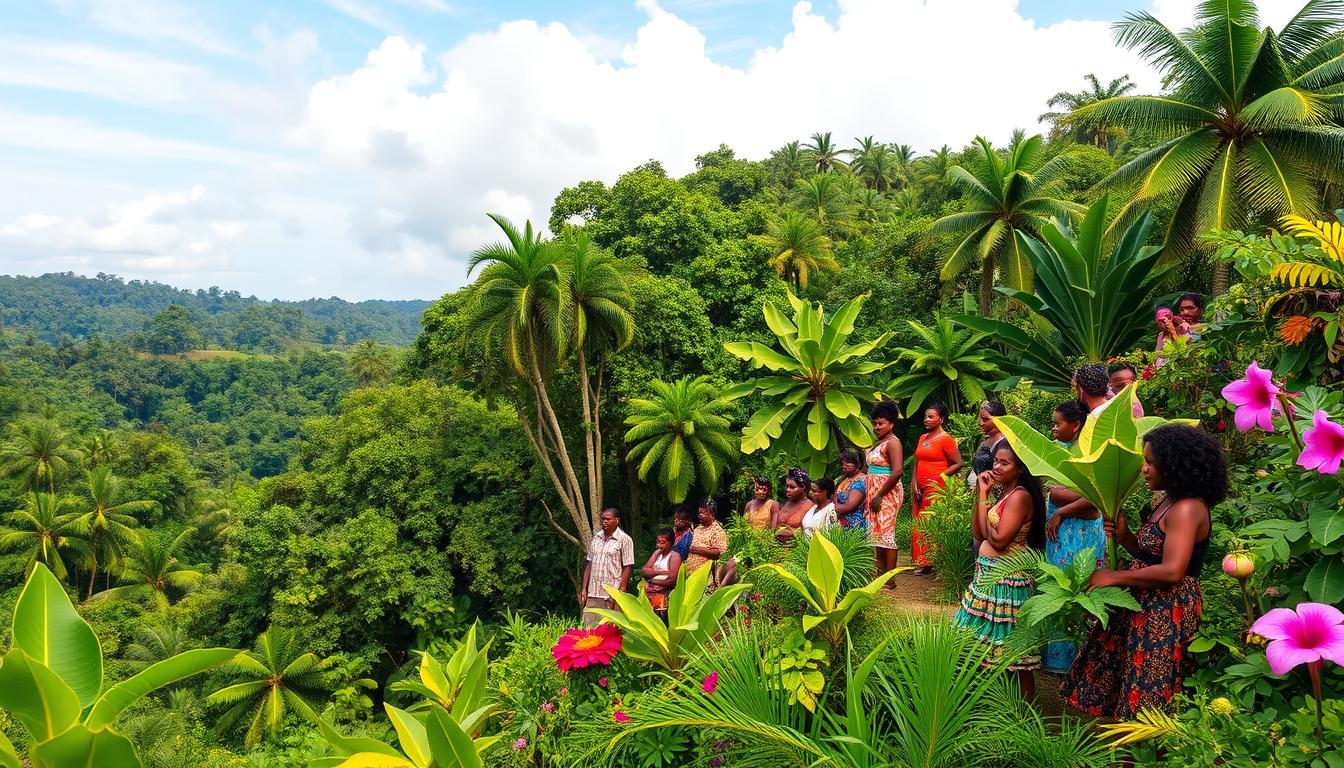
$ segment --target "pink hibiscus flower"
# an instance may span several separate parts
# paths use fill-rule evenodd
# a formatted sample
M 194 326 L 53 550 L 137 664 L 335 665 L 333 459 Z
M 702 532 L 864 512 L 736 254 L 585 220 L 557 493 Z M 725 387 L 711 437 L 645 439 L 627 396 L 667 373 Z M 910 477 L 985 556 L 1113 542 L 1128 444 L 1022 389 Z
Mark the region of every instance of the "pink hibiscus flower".
M 1306 469 L 1316 469 L 1319 473 L 1333 475 L 1337 473 L 1344 459 L 1344 428 L 1332 422 L 1324 411 L 1318 409 L 1314 414 L 1312 428 L 1305 430 L 1303 436 L 1304 447 L 1297 460 L 1297 464 Z
M 1221 393 L 1226 400 L 1236 407 L 1234 419 L 1237 428 L 1242 431 L 1249 431 L 1252 427 L 1257 426 L 1266 431 L 1274 432 L 1273 413 L 1280 410 L 1276 402 L 1280 389 L 1272 382 L 1272 371 L 1259 367 L 1257 362 L 1253 361 L 1247 369 L 1245 378 L 1231 383 L 1224 387 Z
M 1270 640 L 1266 650 L 1267 659 L 1273 672 L 1281 675 L 1304 663 L 1317 663 L 1323 659 L 1344 665 L 1344 614 L 1339 609 L 1321 603 L 1301 603 L 1294 609 L 1279 608 L 1271 610 L 1259 618 L 1251 628 L 1252 632 Z

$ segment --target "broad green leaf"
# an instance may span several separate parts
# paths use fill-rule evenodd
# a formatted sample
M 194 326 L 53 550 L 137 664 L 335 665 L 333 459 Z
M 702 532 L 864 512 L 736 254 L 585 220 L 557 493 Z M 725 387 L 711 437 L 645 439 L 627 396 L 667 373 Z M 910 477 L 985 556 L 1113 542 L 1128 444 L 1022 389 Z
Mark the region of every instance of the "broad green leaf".
M 90 768 L 141 768 L 141 764 L 133 746 L 128 739 L 111 729 L 91 730 L 81 724 L 76 724 L 55 738 L 37 745 L 31 753 L 34 768 L 71 768 L 75 766 L 86 766 Z
M 842 434 L 857 447 L 862 448 L 870 447 L 875 440 L 868 422 L 860 416 L 852 416 L 837 422 Z
M 431 765 L 432 760 L 425 725 L 407 712 L 388 704 L 384 704 L 385 711 L 398 735 L 398 739 L 404 753 L 417 768 L 426 768 Z
M 798 328 L 773 302 L 767 301 L 763 303 L 763 312 L 766 323 L 770 330 L 778 336 L 792 336 L 798 334 Z
M 1329 545 L 1344 535 L 1344 510 L 1337 506 L 1321 506 L 1311 510 L 1308 520 L 1308 527 L 1314 541 L 1321 546 Z
M 834 609 L 840 588 L 844 565 L 843 560 L 838 550 L 822 531 L 816 531 L 809 542 L 807 574 L 817 592 L 821 606 L 828 611 Z
M 839 389 L 826 390 L 822 400 L 832 415 L 838 419 L 844 419 L 862 414 L 862 407 L 857 398 Z
M 1324 557 L 1314 565 L 1307 575 L 1304 586 L 1312 600 L 1332 605 L 1340 603 L 1344 598 L 1344 556 L 1336 554 Z
M 128 679 L 112 687 L 101 696 L 90 711 L 84 723 L 90 728 L 96 730 L 112 723 L 119 714 L 129 706 L 154 690 L 219 666 L 236 657 L 240 651 L 224 648 L 213 648 L 186 651 L 163 661 L 155 663 Z
M 824 608 L 818 604 L 811 591 L 795 574 L 779 565 L 771 563 L 767 563 L 757 567 L 770 570 L 783 580 L 790 586 L 817 612 L 825 612 Z
M 1052 616 L 1065 606 L 1068 600 L 1066 595 L 1039 593 L 1029 598 L 1022 605 L 1017 618 L 1018 623 L 1024 627 L 1031 627 L 1036 625 Z
M 769 448 L 772 440 L 780 436 L 784 420 L 791 412 L 788 407 L 782 404 L 776 404 L 763 407 L 754 414 L 743 429 L 741 448 L 743 453 L 751 453 L 758 450 L 765 450 Z
M 433 707 L 430 711 L 426 726 L 429 744 L 436 766 L 459 768 L 483 768 L 483 762 L 471 737 L 439 707 Z
M 799 366 L 795 360 L 762 344 L 755 342 L 728 342 L 723 345 L 727 351 L 740 359 L 750 362 L 755 367 L 767 367 L 773 370 L 796 370 Z
M 826 407 L 823 403 L 814 403 L 810 409 L 807 433 L 809 443 L 813 449 L 820 451 L 825 449 L 829 443 L 830 434 L 828 413 Z
M 22 764 L 18 755 L 12 743 L 4 733 L 0 731 L 0 768 L 22 768 Z
M 358 753 L 338 764 L 337 768 L 422 768 L 401 756 L 391 756 L 379 753 Z
M 1042 435 L 1021 419 L 1012 416 L 994 417 L 995 422 L 1019 458 L 1032 474 L 1041 478 L 1049 478 L 1071 488 L 1073 488 L 1059 468 L 1069 459 L 1069 452 L 1050 439 Z
M 1134 446 L 1138 437 L 1137 427 L 1132 411 L 1136 388 L 1136 384 L 1130 384 L 1120 393 L 1116 395 L 1099 415 L 1087 418 L 1077 441 L 1082 454 L 1092 453 L 1107 440 L 1113 440 L 1123 446 Z
M 1134 595 L 1128 590 L 1120 587 L 1103 587 L 1098 589 L 1091 590 L 1090 594 L 1096 601 L 1112 606 L 1123 608 L 1137 612 L 1142 610 Z
M 77 696 L 69 686 L 50 669 L 30 659 L 21 649 L 13 648 L 6 655 L 0 667 L 0 707 L 12 713 L 27 729 L 35 741 L 44 741 L 64 731 L 78 720 L 81 710 Z
M 75 610 L 61 585 L 44 565 L 39 563 L 34 568 L 16 604 L 13 625 L 13 645 L 22 650 L 34 661 L 50 668 L 76 693 L 82 710 L 92 704 L 101 689 L 103 672 L 101 647 L 96 636 Z
M 376 739 L 365 737 L 355 737 L 345 736 L 323 718 L 316 715 L 310 708 L 305 714 L 317 725 L 323 737 L 341 759 L 363 753 L 373 753 L 391 757 L 395 757 L 404 761 L 404 757 L 392 747 Z

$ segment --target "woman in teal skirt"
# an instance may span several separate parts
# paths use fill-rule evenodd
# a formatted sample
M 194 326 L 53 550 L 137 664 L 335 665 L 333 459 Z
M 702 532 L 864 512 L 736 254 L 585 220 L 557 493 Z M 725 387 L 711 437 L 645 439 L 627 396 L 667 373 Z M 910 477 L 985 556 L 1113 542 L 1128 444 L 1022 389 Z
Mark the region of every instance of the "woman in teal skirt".
M 1010 574 L 983 592 L 975 583 L 982 572 L 993 567 L 997 559 L 1027 547 L 1042 549 L 1044 545 L 1045 501 L 1040 481 L 1030 473 L 1006 441 L 1002 441 L 994 448 L 994 463 L 992 469 L 981 473 L 977 479 L 978 501 L 973 520 L 974 534 L 981 541 L 975 575 L 964 595 L 954 620 L 960 626 L 974 632 L 980 641 L 991 646 L 995 659 L 1002 655 L 1004 642 L 1014 629 L 1020 608 L 1033 592 L 1034 586 L 1030 579 L 1020 574 Z M 1020 690 L 1025 700 L 1034 698 L 1034 670 L 1041 666 L 1037 655 L 1026 655 L 1011 660 L 1007 669 L 1017 673 Z M 1002 487 L 1002 495 L 998 503 L 990 504 L 990 492 L 995 485 Z
M 1049 489 L 1047 496 L 1047 519 L 1045 529 L 1045 550 L 1047 558 L 1054 565 L 1064 568 L 1071 564 L 1079 552 L 1091 548 L 1093 557 L 1099 564 L 1104 561 L 1106 538 L 1100 513 L 1089 502 L 1074 491 L 1057 486 Z M 1055 407 L 1053 437 L 1062 447 L 1069 448 L 1075 443 L 1087 418 L 1086 406 L 1079 401 L 1068 401 Z M 1061 636 L 1049 643 L 1043 652 L 1043 666 L 1046 671 L 1062 674 L 1068 671 L 1077 652 L 1077 643 Z

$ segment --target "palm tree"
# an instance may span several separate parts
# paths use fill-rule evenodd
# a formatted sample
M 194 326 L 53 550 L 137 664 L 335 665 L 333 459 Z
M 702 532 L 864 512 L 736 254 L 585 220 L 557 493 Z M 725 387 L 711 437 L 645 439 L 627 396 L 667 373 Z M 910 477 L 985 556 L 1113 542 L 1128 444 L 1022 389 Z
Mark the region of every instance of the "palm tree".
M 903 188 L 908 185 L 912 167 L 916 159 L 913 148 L 906 144 L 893 144 L 890 148 L 895 164 L 895 174 L 896 188 Z
M 170 604 L 168 589 L 187 591 L 195 589 L 204 580 L 204 574 L 181 563 L 175 553 L 194 529 L 187 528 L 171 539 L 156 532 L 144 532 L 131 550 L 119 579 L 129 583 L 99 592 L 92 596 L 90 600 L 136 600 L 152 602 L 161 614 L 166 612 Z
M 872 224 L 883 220 L 893 208 L 892 200 L 882 193 L 870 187 L 865 186 L 852 196 L 852 206 L 854 218 L 862 222 Z M 911 191 L 907 189 L 896 195 Z
M 987 140 L 977 136 L 975 142 L 980 152 L 979 162 L 969 169 L 956 165 L 951 171 L 952 180 L 967 194 L 969 211 L 942 217 L 933 224 L 932 231 L 959 234 L 965 236 L 942 264 L 941 279 L 949 282 L 970 265 L 979 265 L 981 273 L 980 312 L 987 317 L 990 313 L 996 272 L 1002 275 L 1006 284 L 1018 290 L 1030 291 L 1032 282 L 1031 265 L 1021 248 L 1018 233 L 1034 234 L 1040 225 L 1054 217 L 1081 212 L 1082 206 L 1050 196 L 1060 173 L 1069 163 L 1068 156 L 1059 156 L 1041 165 L 1039 161 L 1043 150 L 1043 140 L 1039 135 L 1025 138 L 1018 134 L 1002 158 Z
M 302 712 L 315 710 L 317 701 L 328 693 L 323 672 L 323 663 L 312 652 L 301 652 L 296 632 L 272 625 L 257 641 L 254 649 L 220 668 L 231 674 L 235 682 L 207 696 L 206 704 L 227 707 L 219 720 L 218 727 L 222 732 L 248 719 L 245 744 L 250 748 L 259 744 L 265 735 L 276 733 L 282 725 L 287 709 L 291 707 Z
M 134 514 L 154 510 L 156 502 L 148 500 L 120 500 L 121 483 L 108 466 L 99 466 L 88 473 L 87 493 L 91 507 L 82 517 L 82 523 L 88 530 L 89 545 L 85 561 L 89 576 L 86 599 L 92 596 L 99 563 L 103 564 L 109 573 L 118 566 L 129 550 L 138 541 L 136 531 L 139 523 Z
M 349 358 L 350 369 L 358 387 L 379 386 L 387 382 L 391 376 L 396 363 L 396 357 L 393 350 L 366 338 L 352 348 Z
M 1056 109 L 1062 108 L 1066 111 L 1048 111 L 1037 118 L 1041 122 L 1050 122 L 1052 126 L 1050 136 L 1055 137 L 1068 131 L 1075 143 L 1090 144 L 1113 152 L 1116 139 L 1113 126 L 1104 123 L 1084 124 L 1073 124 L 1068 119 L 1073 112 L 1094 103 L 1127 95 L 1137 87 L 1126 74 L 1111 81 L 1104 87 L 1094 73 L 1084 76 L 1090 87 L 1078 92 L 1061 91 L 1048 99 L 1047 106 Z
M 25 572 L 31 571 L 33 565 L 40 562 L 47 566 L 58 579 L 64 580 L 68 574 L 67 560 L 75 560 L 84 554 L 88 531 L 79 512 L 70 510 L 72 499 L 31 491 L 24 497 L 25 507 L 9 513 L 6 517 L 10 525 L 0 529 L 0 552 L 28 552 Z
M 819 174 L 801 181 L 794 187 L 794 206 L 806 212 L 821 226 L 823 233 L 833 237 L 844 232 L 849 226 L 849 200 L 844 189 L 844 184 L 838 176 L 826 174 Z
M 590 385 L 589 354 L 601 362 L 606 352 L 625 348 L 633 339 L 635 324 L 632 314 L 635 302 L 627 284 L 634 276 L 634 270 L 628 263 L 617 259 L 593 245 L 586 233 L 581 232 L 565 241 L 564 246 L 568 259 L 569 286 L 573 311 L 573 347 L 576 351 L 587 458 L 590 509 L 600 510 L 603 493 L 600 458 L 602 454 L 600 419 L 602 380 L 602 365 L 598 366 L 595 382 Z
M 812 134 L 811 141 L 803 147 L 810 155 L 817 171 L 824 174 L 834 170 L 845 170 L 846 164 L 839 159 L 844 150 L 839 150 L 832 141 L 830 132 Z
M 115 433 L 111 430 L 103 429 L 91 436 L 85 443 L 84 454 L 90 465 L 94 466 L 113 463 L 121 457 L 121 447 Z
M 876 142 L 870 136 L 858 140 L 859 146 L 846 152 L 852 156 L 850 168 L 853 173 L 864 181 L 867 186 L 879 192 L 885 192 L 893 188 L 899 176 L 898 160 L 889 146 Z
M 806 176 L 811 164 L 807 151 L 803 149 L 799 141 L 792 141 L 772 153 L 771 164 L 779 169 L 780 180 L 786 188 L 790 188 L 800 179 Z
M 639 461 L 639 476 L 642 481 L 657 469 L 658 480 L 667 491 L 670 502 L 679 503 L 685 500 L 693 483 L 698 478 L 702 490 L 713 493 L 723 472 L 737 453 L 737 444 L 730 431 L 730 422 L 720 414 L 731 407 L 717 396 L 719 389 L 707 376 L 692 377 L 686 376 L 671 384 L 658 380 L 651 381 L 652 399 L 631 399 L 625 423 L 631 427 L 623 437 L 629 447 L 627 461 Z
M 23 491 L 45 490 L 49 494 L 55 494 L 56 476 L 63 474 L 79 462 L 82 453 L 71 444 L 69 437 L 52 418 L 24 418 L 12 425 L 10 439 L 4 446 L 0 446 L 0 472 L 6 476 L 21 478 Z
M 838 271 L 840 267 L 832 255 L 830 239 L 823 234 L 818 224 L 807 216 L 798 212 L 785 210 L 781 218 L 769 222 L 767 234 L 754 236 L 754 240 L 763 244 L 770 249 L 772 265 L 777 273 L 799 288 L 806 287 L 811 273 L 819 270 Z
M 170 658 L 180 653 L 194 648 L 195 644 L 187 631 L 175 624 L 166 622 L 153 622 L 137 629 L 134 639 L 123 648 L 123 655 L 129 664 L 137 670 Z
M 1321 208 L 1321 183 L 1344 184 L 1344 130 L 1339 127 L 1344 70 L 1339 57 L 1344 41 L 1344 4 L 1338 0 L 1311 0 L 1277 33 L 1267 28 L 1261 31 L 1254 3 L 1236 2 L 1198 4 L 1194 27 L 1176 33 L 1148 13 L 1131 14 L 1115 27 L 1119 44 L 1136 50 L 1165 76 L 1170 92 L 1161 96 L 1118 96 L 1087 105 L 1071 113 L 1069 120 L 1077 124 L 1159 128 L 1172 138 L 1117 169 L 1102 185 L 1134 185 L 1133 200 L 1112 226 L 1133 220 L 1134 211 L 1155 199 L 1168 198 L 1176 203 L 1167 234 L 1167 256 L 1178 255 L 1192 248 L 1194 236 L 1207 230 L 1244 228 L 1248 222 L 1293 214 L 1315 219 Z M 1220 261 L 1214 268 L 1214 294 L 1226 291 L 1228 266 Z
M 907 371 L 889 384 L 887 394 L 894 400 L 905 401 L 904 414 L 916 413 L 932 399 L 945 403 L 953 412 L 961 412 L 970 404 L 985 400 L 986 386 L 1005 377 L 990 357 L 991 349 L 985 341 L 989 334 L 957 329 L 949 319 L 935 315 L 933 325 L 927 326 L 912 320 L 907 322 L 923 342 L 919 346 L 898 348 L 897 367 Z

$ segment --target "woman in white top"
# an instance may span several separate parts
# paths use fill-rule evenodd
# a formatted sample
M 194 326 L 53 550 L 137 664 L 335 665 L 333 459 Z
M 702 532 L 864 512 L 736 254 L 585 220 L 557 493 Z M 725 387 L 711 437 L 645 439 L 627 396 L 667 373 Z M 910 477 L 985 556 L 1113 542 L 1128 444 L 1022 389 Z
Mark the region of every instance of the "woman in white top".
M 682 562 L 681 556 L 673 549 L 675 534 L 672 529 L 664 529 L 657 532 L 656 547 L 646 564 L 641 570 L 641 574 L 645 579 L 645 593 L 656 613 L 666 622 L 668 598 L 670 591 L 675 587 Z
M 811 482 L 809 496 L 813 502 L 813 507 L 805 514 L 802 525 L 803 532 L 808 538 L 819 528 L 833 526 L 838 524 L 834 502 L 835 484 L 831 479 L 822 477 Z

